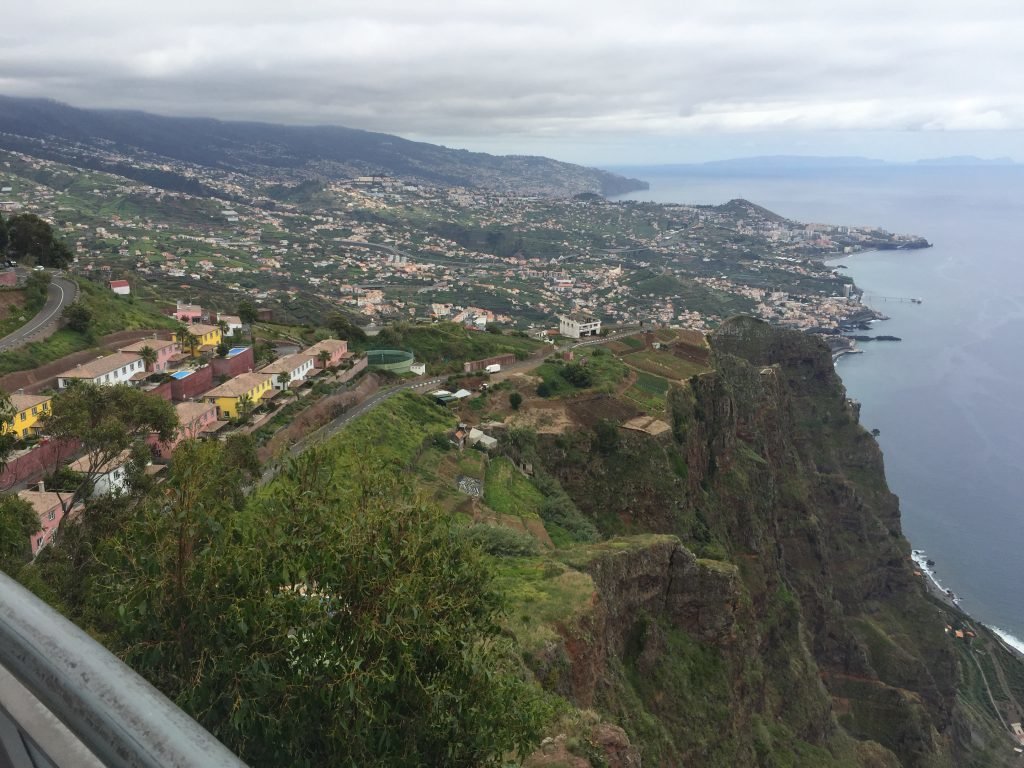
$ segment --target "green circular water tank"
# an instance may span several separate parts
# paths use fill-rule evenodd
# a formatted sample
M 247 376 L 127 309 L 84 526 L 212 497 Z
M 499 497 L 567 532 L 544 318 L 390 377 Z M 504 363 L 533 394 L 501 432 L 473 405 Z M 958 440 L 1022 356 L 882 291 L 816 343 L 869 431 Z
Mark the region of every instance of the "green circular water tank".
M 385 349 L 377 349 L 367 351 L 367 365 L 369 369 L 390 371 L 396 373 L 407 373 L 414 362 L 414 354 L 405 350 Z

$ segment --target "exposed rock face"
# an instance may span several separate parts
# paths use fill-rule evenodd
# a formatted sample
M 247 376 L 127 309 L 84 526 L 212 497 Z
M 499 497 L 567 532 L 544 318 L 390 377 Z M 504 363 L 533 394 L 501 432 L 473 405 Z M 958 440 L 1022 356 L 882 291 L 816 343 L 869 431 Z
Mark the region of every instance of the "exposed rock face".
M 636 641 L 638 622 L 665 621 L 669 626 L 681 629 L 705 642 L 726 646 L 732 645 L 736 612 L 741 590 L 735 567 L 724 563 L 702 563 L 673 536 L 647 536 L 591 547 L 583 557 L 575 553 L 573 564 L 591 576 L 595 589 L 593 604 L 579 624 L 566 634 L 564 645 L 549 648 L 547 658 L 539 666 L 548 669 L 560 663 L 569 663 L 570 672 L 556 687 L 584 707 L 593 706 L 610 658 L 622 658 L 629 644 Z M 652 622 L 641 639 L 640 661 L 650 670 L 661 653 L 657 624 Z
M 928 601 L 909 561 L 909 546 L 901 533 L 897 499 L 887 490 L 879 446 L 857 422 L 858 413 L 835 374 L 827 347 L 803 335 L 742 318 L 728 323 L 713 338 L 715 372 L 671 393 L 672 437 L 623 434 L 620 450 L 610 456 L 568 445 L 564 436 L 541 444 L 542 460 L 579 506 L 609 533 L 631 534 L 566 555 L 566 564 L 589 575 L 594 585 L 590 606 L 561 628 L 562 642 L 551 643 L 530 662 L 544 682 L 583 707 L 592 707 L 623 726 L 648 765 L 809 765 L 918 767 L 997 764 L 972 759 L 975 748 L 957 704 L 958 667 L 938 607 Z
M 637 540 L 634 547 L 598 551 L 593 560 L 582 567 L 593 579 L 599 595 L 610 616 L 606 618 L 605 634 L 610 640 L 612 653 L 621 654 L 636 615 L 646 614 L 653 617 L 663 617 L 673 626 L 683 629 L 701 641 L 726 646 L 734 640 L 735 615 L 740 598 L 741 586 L 736 567 L 726 563 L 699 560 L 674 537 L 663 536 Z

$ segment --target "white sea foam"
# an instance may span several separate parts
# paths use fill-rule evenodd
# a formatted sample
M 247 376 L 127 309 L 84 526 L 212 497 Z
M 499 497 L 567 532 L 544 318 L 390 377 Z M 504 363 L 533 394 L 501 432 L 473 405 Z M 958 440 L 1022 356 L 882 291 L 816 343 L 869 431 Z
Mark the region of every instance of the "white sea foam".
M 912 558 L 919 568 L 935 585 L 941 591 L 948 594 L 946 589 L 938 579 L 933 571 L 927 564 L 928 557 L 924 550 L 918 550 L 916 549 L 912 551 Z M 1004 643 L 1012 648 L 1020 654 L 1024 655 L 1024 641 L 1008 632 L 997 627 L 989 625 L 988 628 L 996 634 Z M 954 602 L 959 602 L 959 598 L 953 597 Z
M 912 558 L 919 568 L 933 583 L 938 589 L 947 594 L 952 595 L 952 591 L 947 589 L 939 580 L 932 569 L 927 563 L 928 558 L 924 550 L 914 549 L 912 552 Z M 959 603 L 959 598 L 952 596 L 953 601 Z
M 1024 641 L 1005 631 L 997 627 L 991 626 L 990 629 L 1002 639 L 1007 644 L 1022 654 L 1024 654 Z

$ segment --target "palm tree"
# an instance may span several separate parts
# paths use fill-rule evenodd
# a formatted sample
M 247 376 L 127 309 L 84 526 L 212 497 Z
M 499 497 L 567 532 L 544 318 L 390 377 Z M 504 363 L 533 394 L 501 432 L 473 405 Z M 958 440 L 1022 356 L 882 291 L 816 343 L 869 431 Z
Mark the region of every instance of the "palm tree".
M 191 356 L 196 357 L 196 348 L 200 339 L 189 330 L 186 330 L 180 334 L 178 340 L 183 350 L 187 348 Z
M 328 360 L 330 359 L 330 354 L 328 350 L 322 349 L 317 353 L 317 358 L 322 368 L 326 369 Z
M 223 320 L 218 320 L 217 326 L 221 332 L 222 338 L 227 336 L 230 330 L 229 326 L 227 322 Z
M 157 352 L 150 346 L 146 345 L 139 350 L 139 355 L 144 363 L 147 372 L 151 372 L 158 358 Z
M 238 418 L 242 421 L 246 420 L 248 416 L 255 406 L 251 396 L 247 394 L 244 394 L 239 397 L 237 405 Z

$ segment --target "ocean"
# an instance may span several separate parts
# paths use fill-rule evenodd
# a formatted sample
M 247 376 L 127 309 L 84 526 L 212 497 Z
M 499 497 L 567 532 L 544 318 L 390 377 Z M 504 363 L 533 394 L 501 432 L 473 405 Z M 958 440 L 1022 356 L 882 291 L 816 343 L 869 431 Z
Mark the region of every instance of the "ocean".
M 923 235 L 934 247 L 920 251 L 866 253 L 839 260 L 867 295 L 866 302 L 891 318 L 875 326 L 875 332 L 901 337 L 903 341 L 862 343 L 863 354 L 841 357 L 836 366 L 851 396 L 862 402 L 862 425 L 879 429 L 888 482 L 900 498 L 904 531 L 914 547 L 935 561 L 934 577 L 961 599 L 960 607 L 1024 650 L 1024 440 L 1024 166 L 887 166 L 745 170 L 707 166 L 697 170 L 669 167 L 612 169 L 650 182 L 650 189 L 622 197 L 663 202 L 720 203 L 739 196 L 801 222 L 880 226 L 894 232 Z M 917 297 L 922 304 L 889 302 L 878 297 Z

